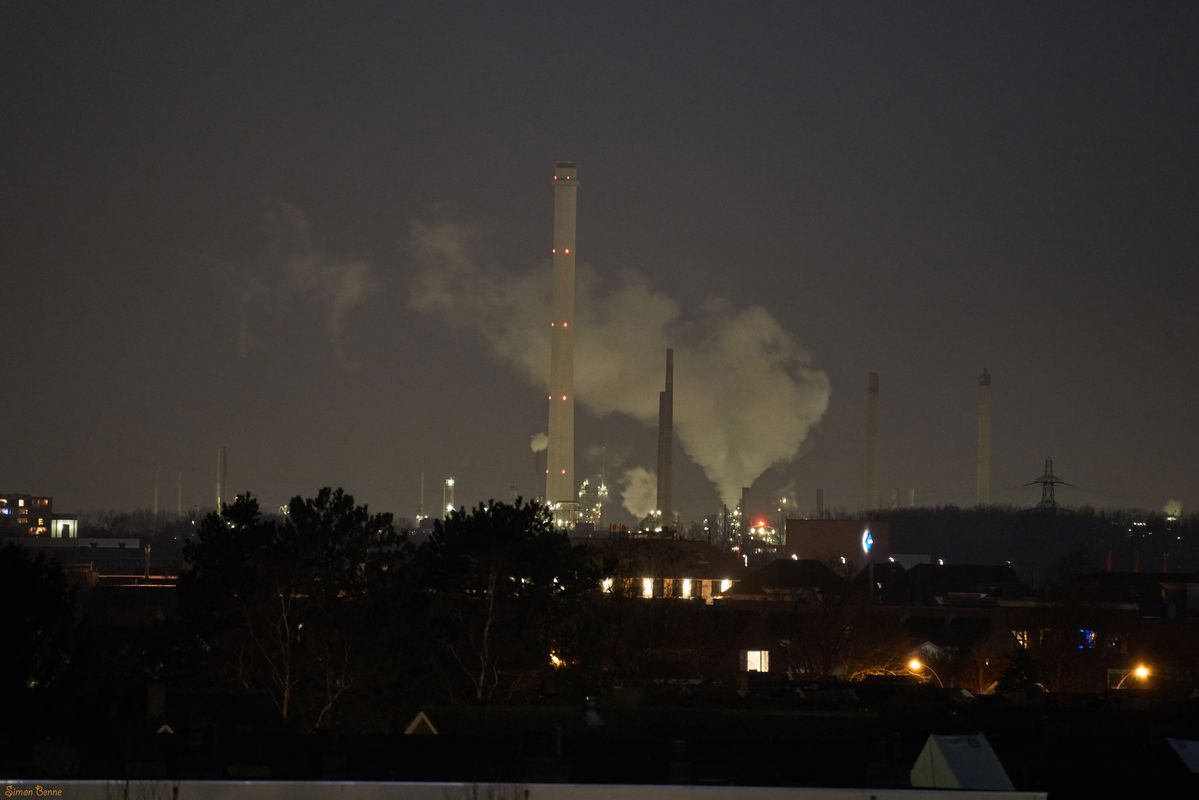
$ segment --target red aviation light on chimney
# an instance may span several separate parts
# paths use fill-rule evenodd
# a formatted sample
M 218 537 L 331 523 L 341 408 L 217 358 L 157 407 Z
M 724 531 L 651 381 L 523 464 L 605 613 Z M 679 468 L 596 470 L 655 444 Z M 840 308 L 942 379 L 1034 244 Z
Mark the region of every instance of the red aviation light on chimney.
M 571 252 L 570 248 L 564 248 L 564 254 L 570 254 Z
M 567 328 L 570 326 L 569 325 L 568 321 L 563 321 L 562 326 L 563 328 Z

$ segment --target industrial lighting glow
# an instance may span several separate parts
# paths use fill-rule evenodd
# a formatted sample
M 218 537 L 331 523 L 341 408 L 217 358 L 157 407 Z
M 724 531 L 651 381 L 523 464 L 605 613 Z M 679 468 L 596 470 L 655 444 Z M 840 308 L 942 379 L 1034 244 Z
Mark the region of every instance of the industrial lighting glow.
M 647 599 L 653 597 L 653 586 L 654 582 L 653 578 L 642 578 L 642 597 Z
M 606 577 L 601 580 L 601 588 L 603 592 L 608 593 L 612 591 L 614 580 L 610 577 Z
M 1146 680 L 1150 674 L 1149 668 L 1143 664 L 1139 664 L 1133 671 L 1135 677 L 1140 680 Z
M 682 580 L 681 596 L 684 598 L 690 598 L 692 595 L 692 580 L 686 578 Z
M 720 585 L 720 589 L 721 593 L 726 592 L 730 589 L 732 584 L 732 580 L 727 578 L 721 580 Z

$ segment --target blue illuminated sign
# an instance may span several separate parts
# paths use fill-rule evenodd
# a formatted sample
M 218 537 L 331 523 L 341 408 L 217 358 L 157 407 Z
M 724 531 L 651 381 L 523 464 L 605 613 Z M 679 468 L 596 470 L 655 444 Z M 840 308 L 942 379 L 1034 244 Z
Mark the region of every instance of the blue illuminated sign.
M 863 533 L 861 541 L 863 552 L 868 556 L 874 545 L 874 540 L 868 528 Z

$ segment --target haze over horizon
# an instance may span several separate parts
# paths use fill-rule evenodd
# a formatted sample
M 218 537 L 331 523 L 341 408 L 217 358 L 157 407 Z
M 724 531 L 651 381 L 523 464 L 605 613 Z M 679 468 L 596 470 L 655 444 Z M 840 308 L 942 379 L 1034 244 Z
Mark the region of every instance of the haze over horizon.
M 155 468 L 161 471 L 161 506 L 174 508 L 176 471 L 183 472 L 184 504 L 212 504 L 217 447 L 228 445 L 231 490 L 252 490 L 268 509 L 324 485 L 341 486 L 374 508 L 412 517 L 423 472 L 428 507 L 438 506 L 443 476 L 455 475 L 459 504 L 542 492 L 529 437 L 546 429 L 545 400 L 521 329 L 501 329 L 548 285 L 554 161 L 579 164 L 580 311 L 609 370 L 588 395 L 580 380 L 576 475 L 653 468 L 656 437 L 645 406 L 661 387 L 663 346 L 676 346 L 677 400 L 781 420 L 780 397 L 807 423 L 787 432 L 799 453 L 753 483 L 755 513 L 790 491 L 807 510 L 822 486 L 831 506 L 857 511 L 864 503 L 866 373 L 881 374 L 880 491 L 915 489 L 920 503 L 974 503 L 976 382 L 983 366 L 993 375 L 992 492 L 994 502 L 1033 506 L 1045 456 L 1074 487 L 1058 490 L 1061 503 L 1124 508 L 1199 507 L 1197 266 L 1199 11 L 1193 4 L 1007 6 L 972 3 L 697 6 L 684 18 L 665 5 L 621 11 L 570 3 L 401 9 L 383 2 L 216 8 L 115 3 L 72 7 L 18 2 L 0 7 L 5 192 L 0 197 L 9 383 L 1 406 L 9 426 L 0 489 L 53 495 L 57 511 L 149 508 Z M 718 489 L 676 442 L 674 503 L 687 522 L 718 508 Z M 430 259 L 428 233 L 449 230 L 465 257 L 439 303 L 420 302 L 423 279 L 448 276 L 444 254 Z M 704 409 L 689 419 L 700 460 L 725 457 Z M 728 442 L 761 454 L 748 431 L 729 422 Z M 727 350 L 707 345 L 723 331 L 755 334 Z

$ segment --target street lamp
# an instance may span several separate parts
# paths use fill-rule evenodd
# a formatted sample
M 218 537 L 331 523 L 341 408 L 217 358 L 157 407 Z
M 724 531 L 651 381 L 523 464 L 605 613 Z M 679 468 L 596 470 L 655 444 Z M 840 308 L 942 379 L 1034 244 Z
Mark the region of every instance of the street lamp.
M 917 674 L 926 668 L 930 672 L 937 681 L 940 687 L 944 689 L 944 684 L 934 669 L 930 666 L 923 663 L 917 658 L 912 658 L 907 664 L 909 671 L 913 674 Z
M 1118 691 L 1129 677 L 1133 677 L 1142 683 L 1145 683 L 1151 675 L 1150 669 L 1145 664 L 1141 663 L 1132 668 L 1127 670 L 1115 687 Z

